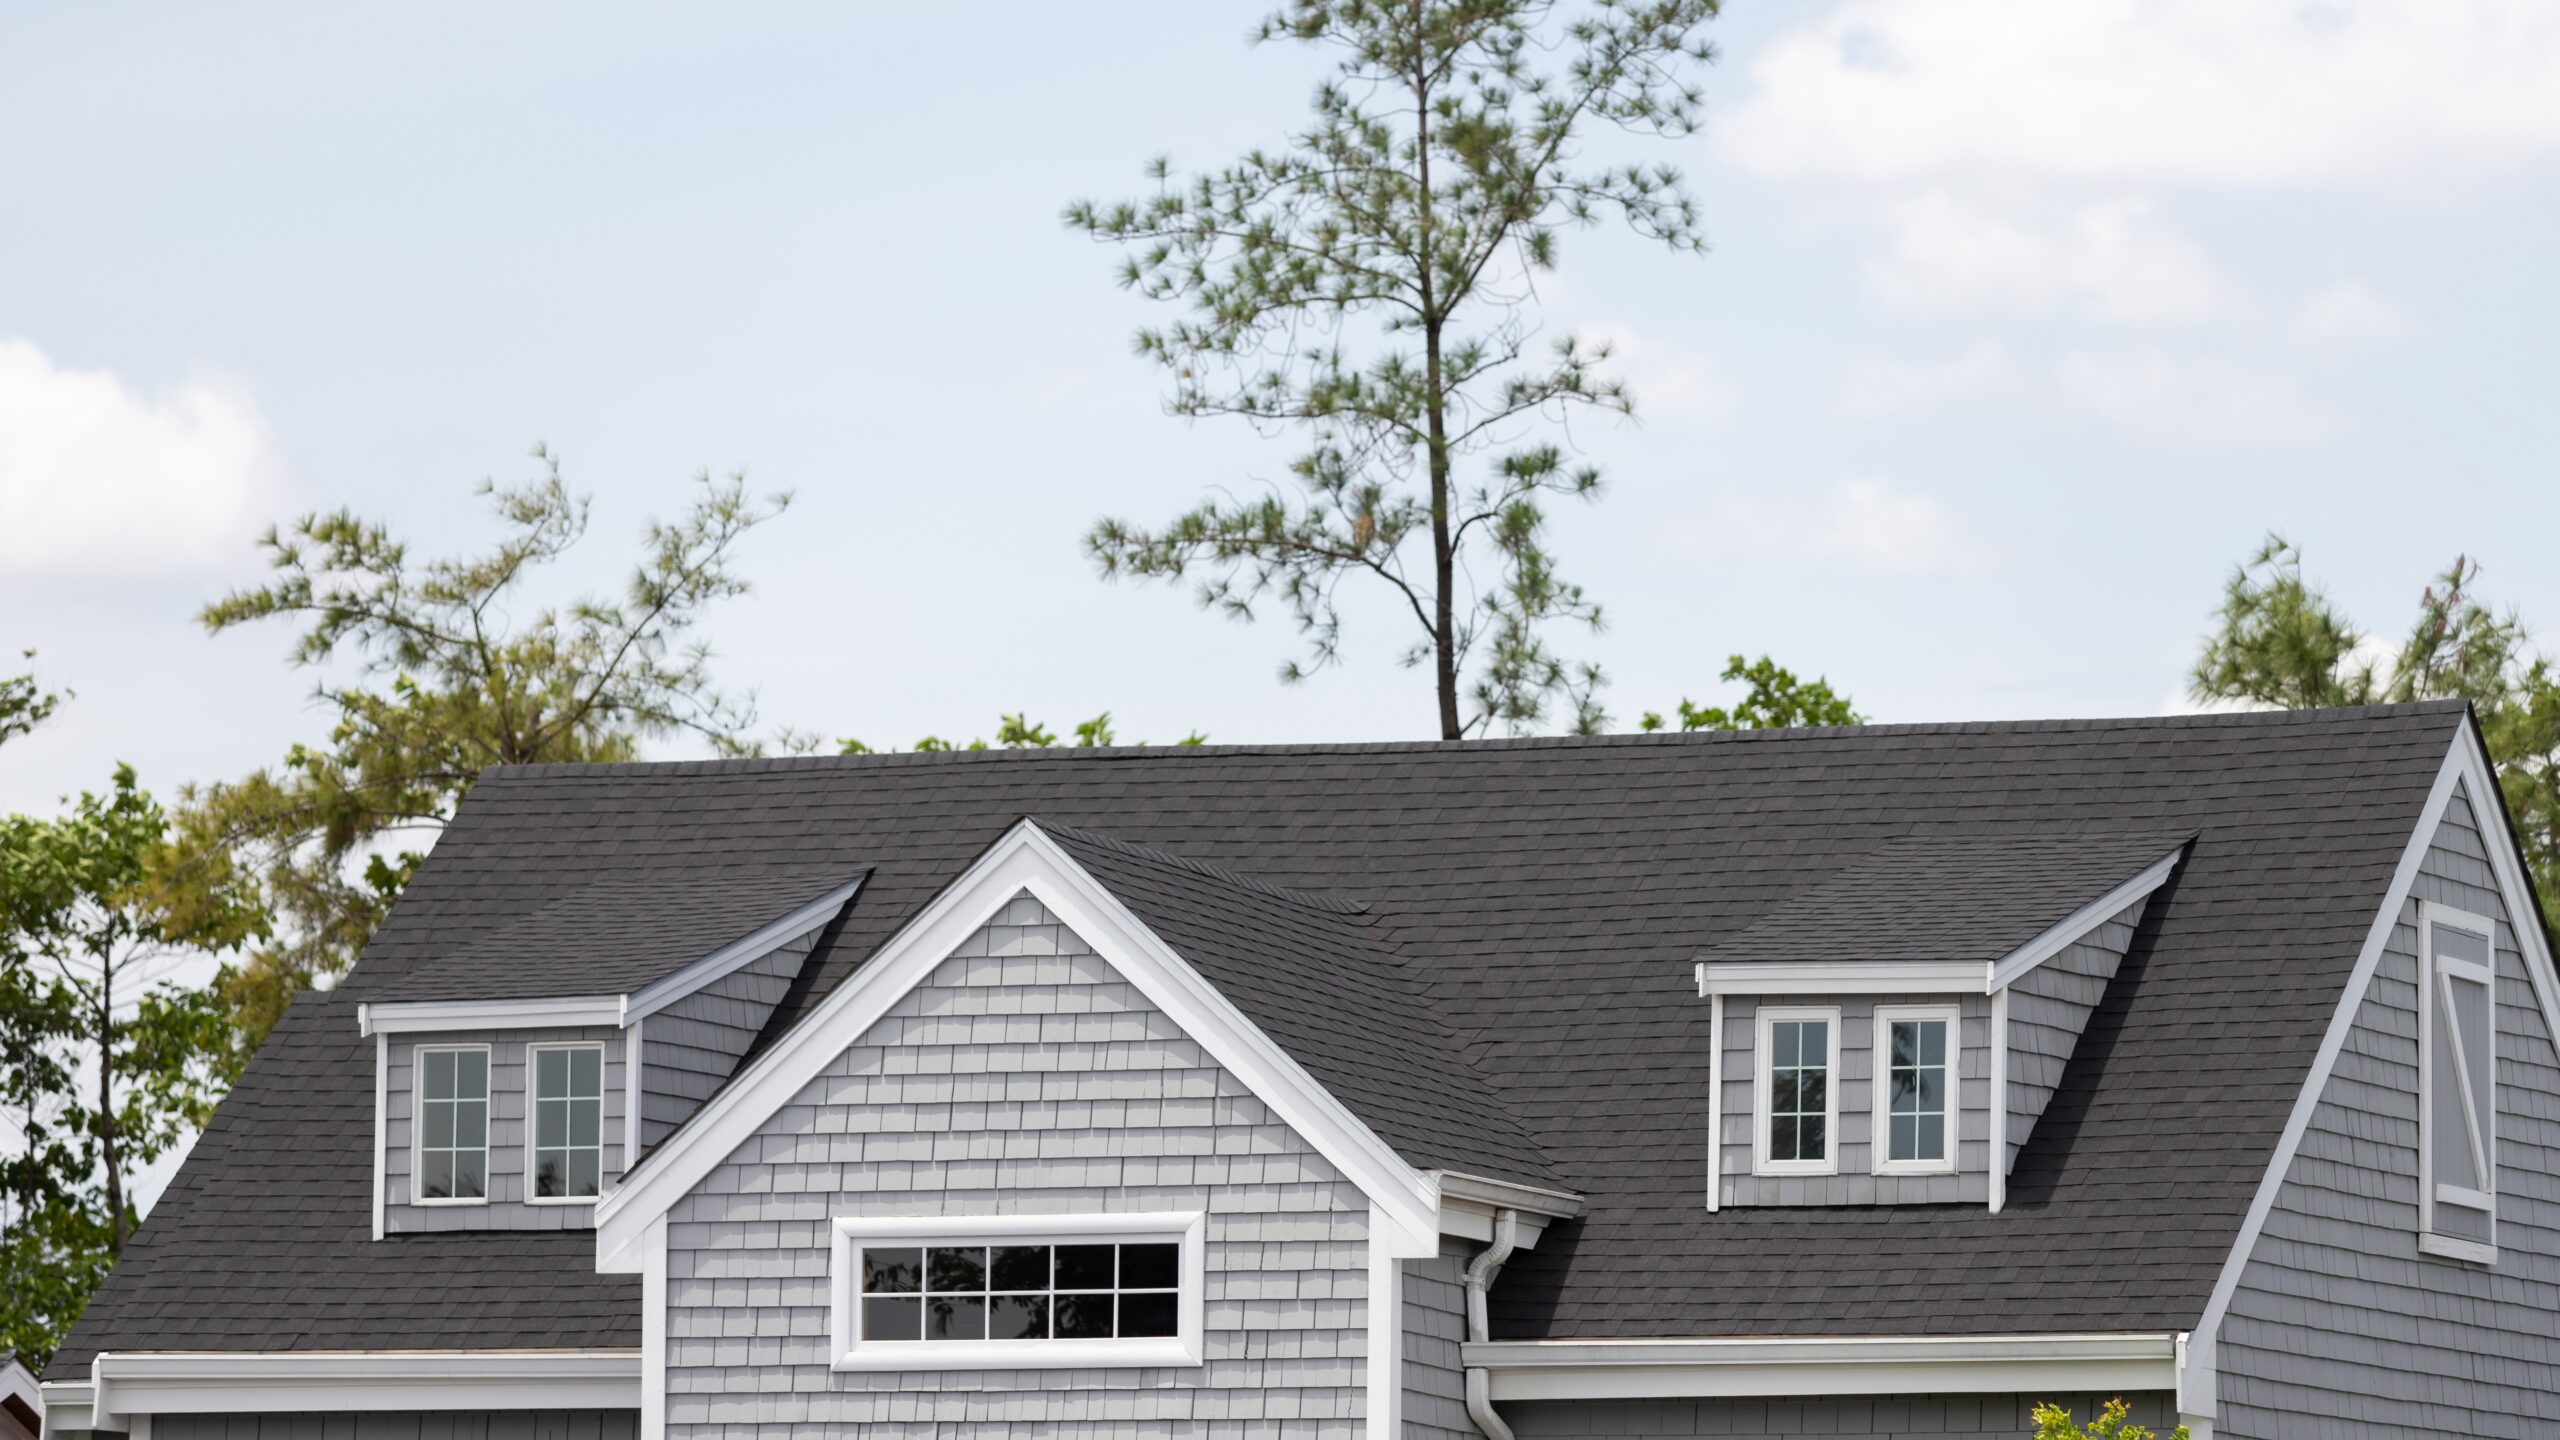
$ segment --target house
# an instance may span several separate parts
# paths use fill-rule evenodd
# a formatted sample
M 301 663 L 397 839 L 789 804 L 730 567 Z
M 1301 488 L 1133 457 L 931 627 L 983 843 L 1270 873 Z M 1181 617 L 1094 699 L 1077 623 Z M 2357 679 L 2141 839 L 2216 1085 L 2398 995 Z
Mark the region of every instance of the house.
M 0 1352 L 0 1440 L 35 1440 L 42 1434 L 42 1400 L 36 1378 L 14 1354 Z
M 483 779 L 347 982 L 294 1004 L 44 1376 L 51 1426 L 151 1440 L 810 1440 L 825 1437 L 2021 1436 L 2033 1403 L 2127 1397 L 2140 1420 L 2220 1437 L 2560 1434 L 2560 1059 L 2552 951 L 2474 722 L 2458 705 L 2345 711 L 1489 743 L 984 753 L 495 770 Z

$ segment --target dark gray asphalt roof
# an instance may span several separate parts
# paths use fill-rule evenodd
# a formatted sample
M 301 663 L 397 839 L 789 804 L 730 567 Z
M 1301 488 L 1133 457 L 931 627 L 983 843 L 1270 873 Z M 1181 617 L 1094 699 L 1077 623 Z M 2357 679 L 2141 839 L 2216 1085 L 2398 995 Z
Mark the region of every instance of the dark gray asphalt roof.
M 1273 888 L 1224 870 L 1072 828 L 1043 824 L 1042 829 L 1355 1114 L 1417 1169 L 1444 1168 L 1552 1188 L 1559 1183 L 1538 1147 L 1503 1106 L 1411 969 L 1352 900 Z
M 804 863 L 784 857 L 769 863 L 708 864 L 676 873 L 609 874 L 596 877 L 491 932 L 431 957 L 368 998 L 383 1001 L 555 998 L 629 994 L 687 967 L 851 881 L 860 871 L 839 862 Z
M 369 1243 L 371 1052 L 355 1035 L 352 1003 L 604 876 L 678 878 L 703 867 L 828 862 L 870 877 L 775 1025 L 807 1012 L 1021 815 L 1036 815 L 1291 888 L 1366 900 L 1369 930 L 1395 948 L 1511 1114 L 1590 1209 L 1505 1268 L 1492 1320 L 1497 1337 L 2182 1330 L 2200 1311 L 2464 711 L 2438 704 L 2355 711 L 1459 744 L 1017 752 L 500 770 L 483 779 L 343 988 L 297 1003 L 54 1363 L 75 1376 L 96 1348 L 348 1346 L 397 1332 L 405 1344 L 636 1344 L 637 1281 L 594 1275 L 587 1235 L 524 1236 Z M 2194 834 L 2188 857 L 2147 908 L 2132 948 L 2015 1170 L 2004 1214 L 1975 1207 L 1704 1211 L 1707 1007 L 1694 994 L 1693 960 L 1846 864 L 1900 837 L 1983 838 L 2096 823 L 2129 833 Z
M 1997 961 L 2161 859 L 2189 839 L 2189 835 L 2092 833 L 2064 829 L 1998 838 L 1915 836 L 1894 839 L 1842 865 L 1701 956 L 1710 963 L 1822 963 L 1852 961 Z

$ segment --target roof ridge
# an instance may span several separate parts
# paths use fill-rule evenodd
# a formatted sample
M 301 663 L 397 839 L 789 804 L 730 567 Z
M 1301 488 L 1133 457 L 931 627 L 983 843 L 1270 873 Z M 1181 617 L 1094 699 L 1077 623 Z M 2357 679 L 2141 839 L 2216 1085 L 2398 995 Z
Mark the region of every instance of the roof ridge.
M 1432 740 L 1049 747 L 706 759 L 492 765 L 482 771 L 482 781 L 495 776 L 555 777 L 652 771 L 668 774 L 791 772 L 932 765 L 1015 764 L 1157 761 L 1252 755 L 1307 756 L 1443 753 L 1490 750 L 1584 749 L 1788 743 L 1849 737 L 1899 738 L 1941 736 L 2238 728 L 2332 723 L 2343 717 L 2380 719 L 2415 714 L 2456 714 L 2468 709 L 2467 700 L 2433 700 L 2371 706 L 2221 711 L 2174 715 L 1920 722 L 1842 726 Z
M 1223 867 L 1102 833 L 1029 816 L 1025 818 L 1045 833 L 1067 837 L 1133 857 L 1164 864 L 1263 895 L 1339 915 L 1365 915 L 1370 907 L 1367 901 L 1280 886 Z

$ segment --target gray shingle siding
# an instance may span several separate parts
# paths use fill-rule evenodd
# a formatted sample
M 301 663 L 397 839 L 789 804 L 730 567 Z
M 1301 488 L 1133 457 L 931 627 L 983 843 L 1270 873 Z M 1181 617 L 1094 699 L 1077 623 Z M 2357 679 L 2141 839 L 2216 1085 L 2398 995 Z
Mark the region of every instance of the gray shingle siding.
M 1368 1205 L 1364 1195 L 1049 913 L 1025 895 L 955 951 L 670 1212 L 668 1223 L 668 1440 L 784 1440 L 823 1425 L 833 1437 L 934 1436 L 1016 1427 L 1047 1439 L 1269 1433 L 1348 1440 L 1360 1432 L 1364 1402 Z M 839 1373 L 829 1369 L 828 1238 L 832 1216 L 1034 1215 L 1197 1209 L 1208 1212 L 1204 1365 L 1190 1368 Z
M 2018 1149 L 2026 1144 L 2056 1088 L 2081 1034 L 2132 943 L 2136 926 L 2149 897 L 2144 897 L 2012 983 L 2008 1009 L 2010 1056 L 2006 1079 L 2008 1122 L 2007 1148 L 2002 1161 L 2005 1173 Z
M 1405 1440 L 1483 1440 L 1466 1411 L 1461 1346 L 1465 1338 L 1464 1267 L 1476 1247 L 1445 1239 L 1440 1254 L 1432 1259 L 1402 1261 L 1402 1429 Z
M 2458 795 L 2439 830 L 2236 1291 L 2218 1343 L 2219 1435 L 2248 1440 L 2323 1436 L 2547 1436 L 2560 1431 L 2560 1339 L 2552 1318 L 2560 1312 L 2560 1062 L 2485 858 L 2475 814 Z M 2486 1267 L 2426 1256 L 2417 1251 L 2417 900 L 2432 900 L 2498 919 L 2498 1258 Z
M 387 1234 L 504 1230 L 591 1229 L 593 1208 L 583 1204 L 525 1204 L 530 1080 L 525 1058 L 528 1046 L 555 1043 L 600 1043 L 604 1049 L 602 1096 L 602 1180 L 608 1189 L 622 1172 L 627 1090 L 621 1031 L 607 1026 L 477 1033 L 393 1035 L 389 1037 L 384 1122 L 384 1227 Z M 414 1052 L 419 1046 L 486 1044 L 490 1049 L 487 1205 L 418 1205 L 410 1202 L 414 1147 Z
M 2083 1422 L 2109 1397 L 2000 1394 L 1813 1398 L 1571 1402 L 1512 1402 L 1499 1409 L 1520 1440 L 1649 1440 L 1653 1437 L 1731 1437 L 1736 1440 L 1845 1440 L 1945 1440 L 1949 1437 L 1978 1437 L 1982 1440 L 2029 1440 L 2034 1431 L 2028 1415 L 2037 1403 L 2066 1403 Z M 2176 1423 L 2169 1396 L 2154 1391 L 2127 1395 L 2131 1420 L 2167 1435 Z
M 1988 1202 L 1989 1000 L 1977 995 L 1946 995 L 1728 998 L 1720 1073 L 1722 1140 L 1719 1203 L 1727 1207 Z M 1875 1009 L 1906 1005 L 1954 1006 L 1959 1009 L 1961 1038 L 1956 1087 L 1957 1170 L 1954 1174 L 1929 1176 L 1876 1176 L 1872 1172 L 1871 1125 Z M 1775 1008 L 1839 1007 L 1841 1014 L 1837 1087 L 1839 1174 L 1831 1176 L 1763 1177 L 1753 1176 L 1755 1054 L 1758 1010 L 1764 1005 Z
M 601 1411 L 397 1412 L 325 1412 L 162 1415 L 152 1418 L 154 1440 L 636 1440 L 639 1424 L 636 1410 Z
M 824 925 L 790 940 L 767 955 L 646 1017 L 642 1022 L 642 1088 L 641 1145 L 644 1155 L 728 1080 L 787 991 Z

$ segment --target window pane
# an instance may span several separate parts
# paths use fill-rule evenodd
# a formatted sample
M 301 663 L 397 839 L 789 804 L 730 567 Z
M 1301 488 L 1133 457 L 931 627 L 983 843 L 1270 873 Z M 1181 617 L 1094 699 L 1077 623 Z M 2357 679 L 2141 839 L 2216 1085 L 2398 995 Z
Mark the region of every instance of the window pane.
M 922 1339 L 922 1302 L 920 1298 L 906 1297 L 865 1296 L 862 1306 L 863 1339 L 870 1341 L 912 1341 Z
M 536 1052 L 537 1070 L 537 1095 L 547 1097 L 564 1097 L 568 1092 L 568 1070 L 571 1051 L 553 1049 Z
M 1918 1150 L 1915 1159 L 1942 1160 L 1946 1158 L 1945 1135 L 1945 1120 L 1943 1115 L 1932 1115 L 1918 1117 Z
M 1798 1022 L 1801 1030 L 1801 1063 L 1809 1067 L 1821 1067 L 1827 1064 L 1828 1030 L 1828 1021 L 1816 1021 Z
M 423 1106 L 423 1145 L 439 1149 L 450 1147 L 453 1141 L 454 1107 L 448 1102 L 429 1102 Z
M 1113 1335 L 1113 1297 L 1109 1295 L 1062 1295 L 1055 1296 L 1052 1312 L 1054 1337 L 1060 1339 L 1086 1339 L 1109 1338 Z M 1066 1247 L 1060 1247 L 1062 1256 Z
M 1177 1296 L 1167 1293 L 1123 1294 L 1119 1298 L 1119 1336 L 1123 1338 L 1172 1336 L 1177 1332 L 1178 1314 Z
M 1896 1021 L 1891 1024 L 1891 1065 L 1895 1067 L 1909 1067 L 1920 1062 L 1919 1038 L 1919 1026 L 1911 1022 Z
M 600 1188 L 600 1152 L 591 1148 L 572 1152 L 570 1158 L 570 1195 L 577 1197 L 592 1197 L 598 1195 Z
M 571 1064 L 571 1094 L 592 1097 L 601 1095 L 602 1051 L 594 1049 L 582 1049 L 570 1052 Z
M 1114 1283 L 1114 1247 L 1110 1245 L 1071 1245 L 1056 1247 L 1056 1288 L 1060 1290 L 1110 1289 Z
M 1923 1065 L 1943 1066 L 1946 1060 L 1947 1042 L 1947 1027 L 1944 1022 L 1925 1022 L 1920 1026 L 1921 1032 L 1920 1058 Z
M 1793 1022 L 1779 1022 L 1772 1025 L 1772 1053 L 1773 1065 L 1779 1067 L 1792 1067 L 1799 1062 L 1799 1027 Z
M 1179 1246 L 1175 1244 L 1131 1244 L 1120 1247 L 1120 1287 L 1124 1289 L 1169 1289 L 1177 1287 Z
M 599 1144 L 600 1118 L 600 1105 L 596 1099 L 590 1098 L 564 1103 L 568 1119 L 569 1143 L 576 1146 L 593 1147 Z
M 1945 1073 L 1943 1068 L 1929 1068 L 1918 1072 L 1917 1109 L 1923 1113 L 1942 1114 L 1946 1108 L 1945 1085 Z
M 1827 1154 L 1826 1120 L 1822 1115 L 1806 1115 L 1799 1120 L 1798 1158 L 1806 1160 L 1823 1160 Z
M 453 1052 L 456 1063 L 456 1084 L 458 1096 L 463 1099 L 485 1100 L 487 1096 L 487 1073 L 488 1055 L 482 1051 Z
M 422 1082 L 425 1095 L 431 1099 L 450 1099 L 454 1092 L 454 1051 L 429 1051 L 422 1054 L 424 1078 Z
M 1045 1290 L 1049 1288 L 1049 1247 L 1045 1245 L 998 1245 L 995 1256 L 995 1280 L 988 1288 L 998 1290 Z
M 464 1150 L 455 1155 L 455 1170 L 454 1193 L 459 1198 L 485 1198 L 485 1152 L 478 1150 Z
M 926 1301 L 927 1317 L 927 1338 L 934 1340 L 986 1339 L 987 1302 L 984 1297 L 933 1296 Z
M 1888 1113 L 1895 1115 L 1909 1115 L 1917 1110 L 1918 1094 L 1915 1074 L 1911 1070 L 1897 1068 L 1891 1073 L 1888 1083 Z
M 1779 1114 L 1793 1113 L 1801 1109 L 1798 1098 L 1798 1070 L 1782 1069 L 1772 1073 L 1772 1112 Z
M 1800 1110 L 1808 1114 L 1819 1114 L 1827 1108 L 1827 1077 L 1825 1072 L 1819 1069 L 1806 1069 L 1799 1072 L 1798 1097 Z
M 546 1099 L 537 1101 L 535 1108 L 535 1142 L 538 1147 L 557 1147 L 565 1143 L 567 1127 L 567 1101 Z
M 864 1288 L 866 1292 L 914 1293 L 921 1288 L 922 1248 L 894 1248 L 890 1249 L 865 1249 L 864 1254 Z
M 463 1101 L 453 1107 L 455 1122 L 455 1143 L 458 1148 L 478 1150 L 486 1147 L 486 1101 Z
M 1045 1295 L 1006 1295 L 994 1297 L 990 1304 L 989 1339 L 1048 1339 L 1049 1298 Z
M 561 1151 L 539 1152 L 535 1172 L 535 1198 L 559 1198 L 566 1194 Z
M 982 1247 L 948 1248 L 935 1247 L 929 1251 L 927 1290 L 931 1292 L 982 1292 L 986 1290 L 986 1252 Z
M 449 1151 L 433 1151 L 423 1155 L 419 1194 L 425 1199 L 443 1199 L 452 1197 L 452 1179 L 453 1157 Z
M 1769 1151 L 1772 1160 L 1793 1160 L 1799 1158 L 1797 1151 L 1798 1138 L 1796 1117 L 1791 1114 L 1779 1114 L 1771 1116 Z
M 1895 1114 L 1890 1119 L 1890 1139 L 1889 1160 L 1905 1160 L 1919 1158 L 1919 1126 L 1917 1117 L 1910 1114 Z

